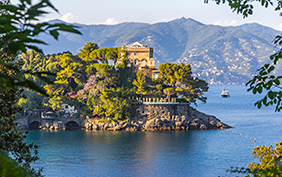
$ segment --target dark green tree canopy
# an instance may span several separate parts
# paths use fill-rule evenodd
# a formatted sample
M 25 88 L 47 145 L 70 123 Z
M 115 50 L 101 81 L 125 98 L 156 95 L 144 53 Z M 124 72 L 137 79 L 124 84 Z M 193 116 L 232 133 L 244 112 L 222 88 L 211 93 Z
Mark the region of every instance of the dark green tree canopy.
M 25 53 L 29 49 L 33 49 L 38 52 L 43 52 L 36 46 L 39 44 L 47 44 L 43 41 L 37 38 L 40 33 L 47 33 L 57 39 L 60 31 L 62 31 L 80 34 L 80 32 L 73 27 L 75 26 L 58 23 L 54 24 L 50 24 L 46 22 L 40 23 L 38 21 L 38 17 L 48 13 L 43 9 L 50 8 L 56 11 L 55 7 L 51 4 L 49 0 L 39 0 L 36 4 L 32 4 L 31 0 L 20 0 L 18 5 L 10 4 L 8 0 L 5 0 L 0 3 L 0 77 L 0 144 L 0 151 L 4 150 L 14 158 L 20 166 L 26 170 L 26 175 L 31 174 L 35 176 L 41 176 L 41 169 L 37 171 L 31 167 L 31 163 L 35 162 L 38 159 L 37 154 L 37 147 L 34 143 L 28 144 L 23 140 L 26 136 L 24 132 L 17 130 L 15 121 L 15 114 L 19 112 L 21 108 L 17 103 L 23 95 L 23 88 L 28 88 L 44 95 L 48 95 L 40 86 L 35 84 L 30 78 L 25 75 L 34 76 L 43 81 L 51 84 L 52 80 L 48 76 L 52 75 L 41 68 L 36 68 L 36 72 L 31 70 L 33 64 L 41 62 L 35 60 L 31 63 L 25 63 L 25 61 L 19 60 L 18 61 L 17 54 Z M 6 169 L 1 160 L 0 174 L 8 177 L 9 173 L 3 174 L 6 170 L 13 170 L 11 169 Z M 41 56 L 36 56 L 42 59 Z M 3 157 L 1 153 L 1 159 Z
M 224 4 L 226 3 L 230 7 L 232 11 L 237 13 L 238 14 L 242 14 L 244 19 L 250 15 L 253 15 L 254 8 L 257 3 L 260 6 L 267 8 L 271 6 L 275 8 L 273 9 L 276 11 L 280 11 L 282 6 L 282 4 L 281 0 L 242 0 L 204 0 L 204 3 L 209 3 L 207 2 L 212 1 L 216 2 L 217 5 Z

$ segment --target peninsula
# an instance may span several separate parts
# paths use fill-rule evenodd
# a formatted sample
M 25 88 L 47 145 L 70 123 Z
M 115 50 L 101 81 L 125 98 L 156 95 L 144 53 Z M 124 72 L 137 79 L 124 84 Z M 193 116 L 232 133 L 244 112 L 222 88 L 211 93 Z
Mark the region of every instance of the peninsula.
M 48 69 L 51 72 L 57 72 L 57 77 L 53 79 L 55 84 L 42 85 L 50 96 L 48 99 L 35 98 L 33 91 L 26 91 L 27 98 L 21 101 L 22 105 L 25 109 L 19 116 L 24 118 L 18 120 L 23 128 L 32 129 L 55 130 L 62 129 L 83 128 L 87 130 L 109 130 L 116 131 L 120 130 L 131 131 L 181 130 L 216 129 L 231 128 L 213 116 L 204 114 L 196 110 L 190 106 L 198 101 L 205 103 L 207 98 L 203 94 L 208 91 L 208 85 L 205 81 L 193 76 L 190 65 L 170 63 L 159 64 L 158 68 L 155 67 L 156 62 L 153 56 L 154 49 L 137 41 L 126 46 L 111 48 L 99 48 L 97 43 L 87 42 L 77 55 L 74 55 L 69 52 L 45 56 L 39 55 L 32 50 L 18 57 L 27 61 L 24 63 L 32 63 L 34 60 L 39 61 L 36 57 L 43 57 L 45 61 L 37 64 L 42 68 Z M 42 101 L 35 106 L 30 103 Z

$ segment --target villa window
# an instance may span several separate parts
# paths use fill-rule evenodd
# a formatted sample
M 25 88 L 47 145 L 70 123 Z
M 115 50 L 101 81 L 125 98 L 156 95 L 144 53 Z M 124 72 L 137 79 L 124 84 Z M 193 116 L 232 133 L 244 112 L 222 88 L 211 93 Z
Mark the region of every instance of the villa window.
M 141 67 L 145 67 L 146 66 L 146 62 L 147 61 L 143 60 L 141 62 Z

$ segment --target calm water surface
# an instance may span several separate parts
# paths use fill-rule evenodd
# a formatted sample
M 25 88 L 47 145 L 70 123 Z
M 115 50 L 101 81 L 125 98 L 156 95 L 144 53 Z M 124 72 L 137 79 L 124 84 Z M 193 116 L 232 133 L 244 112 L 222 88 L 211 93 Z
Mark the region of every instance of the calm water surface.
M 233 129 L 223 130 L 189 131 L 167 132 L 117 132 L 65 131 L 50 132 L 46 131 L 32 131 L 28 134 L 27 141 L 33 141 L 40 146 L 39 153 L 40 160 L 33 167 L 44 167 L 43 175 L 57 177 L 70 176 L 182 176 L 197 177 L 230 176 L 236 176 L 224 171 L 232 166 L 245 167 L 249 163 L 255 160 L 251 154 L 253 148 L 259 145 L 269 145 L 282 141 L 281 132 L 282 134 L 282 120 L 281 113 L 274 113 L 274 108 L 263 108 L 259 110 L 253 106 L 254 102 L 261 96 L 254 96 L 246 91 L 246 87 L 242 86 L 228 86 L 231 96 L 230 98 L 221 98 L 220 95 L 223 86 L 211 86 L 207 95 L 209 101 L 205 104 L 199 104 L 197 109 L 206 113 L 214 115 L 226 123 L 234 127 Z M 256 144 L 252 139 L 256 138 Z

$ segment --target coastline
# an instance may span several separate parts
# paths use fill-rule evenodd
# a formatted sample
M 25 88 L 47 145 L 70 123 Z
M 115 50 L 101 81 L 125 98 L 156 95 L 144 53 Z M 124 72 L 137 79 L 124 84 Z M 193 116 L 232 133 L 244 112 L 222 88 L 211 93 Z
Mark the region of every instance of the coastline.
M 148 112 L 144 111 L 140 112 L 140 108 L 144 108 L 144 105 L 139 105 L 138 110 L 137 116 L 129 120 L 123 121 L 114 121 L 102 122 L 94 118 L 89 118 L 79 121 L 81 122 L 70 121 L 66 125 L 59 120 L 55 120 L 52 122 L 48 122 L 42 125 L 38 126 L 38 129 L 43 130 L 56 130 L 79 129 L 91 131 L 176 131 L 183 130 L 181 131 L 198 130 L 223 129 L 232 128 L 232 127 L 220 121 L 219 119 L 212 115 L 208 115 L 197 110 L 187 105 L 181 108 L 181 109 L 185 108 L 185 112 L 182 111 L 181 114 L 174 112 L 171 116 L 171 112 L 163 111 L 160 113 L 156 113 Z M 30 129 L 28 125 L 24 125 L 24 122 L 28 122 L 22 119 L 17 121 L 19 124 L 18 128 L 24 130 Z M 180 109 L 178 105 L 177 109 Z
M 231 128 L 232 127 L 222 122 L 214 116 L 205 114 L 196 110 L 192 108 L 192 116 L 190 117 L 174 115 L 170 116 L 167 114 L 149 114 L 146 119 L 138 119 L 140 120 L 132 119 L 127 121 L 100 123 L 96 120 L 90 119 L 85 120 L 84 127 L 87 130 L 98 131 L 96 130 L 119 131 L 163 131 L 196 130 L 224 129 Z

